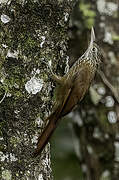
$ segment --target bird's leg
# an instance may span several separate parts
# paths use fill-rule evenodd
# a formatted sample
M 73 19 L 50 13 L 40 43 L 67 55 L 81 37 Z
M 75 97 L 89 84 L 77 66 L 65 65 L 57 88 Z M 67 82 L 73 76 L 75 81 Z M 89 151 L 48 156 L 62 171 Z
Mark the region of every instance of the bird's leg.
M 61 84 L 62 84 L 63 80 L 62 81 L 62 77 L 58 76 L 57 75 L 53 73 L 51 66 L 50 67 L 49 63 L 44 62 L 48 67 L 50 71 L 50 76 L 56 83 Z
M 58 76 L 55 74 L 53 72 L 50 66 L 50 70 L 51 74 L 50 75 L 53 80 L 59 84 L 62 84 L 62 77 Z

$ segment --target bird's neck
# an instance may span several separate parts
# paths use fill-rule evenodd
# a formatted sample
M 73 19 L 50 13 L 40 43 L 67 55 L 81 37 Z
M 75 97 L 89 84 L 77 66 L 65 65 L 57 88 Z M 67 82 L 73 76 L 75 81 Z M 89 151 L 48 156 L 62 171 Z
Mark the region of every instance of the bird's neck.
M 82 59 L 80 59 L 74 63 L 74 66 L 73 64 L 72 69 L 74 69 L 78 68 L 76 69 L 81 68 L 85 68 L 85 67 L 89 69 L 89 71 L 93 72 L 92 73 L 96 71 L 97 67 L 96 63 L 94 62 L 96 61 L 88 58 L 84 59 L 86 58 Z

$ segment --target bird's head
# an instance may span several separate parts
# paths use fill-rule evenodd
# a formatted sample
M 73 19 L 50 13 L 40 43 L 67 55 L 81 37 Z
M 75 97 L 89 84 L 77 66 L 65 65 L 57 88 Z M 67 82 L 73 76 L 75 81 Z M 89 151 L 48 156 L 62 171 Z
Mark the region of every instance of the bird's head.
M 95 65 L 99 65 L 101 61 L 102 57 L 102 55 L 101 51 L 99 47 L 95 42 L 95 35 L 93 27 L 92 26 L 91 33 L 91 37 L 89 45 L 87 49 L 83 55 L 82 58 L 85 59 L 91 63 Z

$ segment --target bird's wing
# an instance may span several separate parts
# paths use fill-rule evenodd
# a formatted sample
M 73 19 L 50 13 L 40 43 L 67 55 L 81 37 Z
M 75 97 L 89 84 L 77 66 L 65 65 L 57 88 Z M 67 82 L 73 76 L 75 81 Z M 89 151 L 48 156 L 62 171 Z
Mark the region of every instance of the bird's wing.
M 64 106 L 61 113 L 60 117 L 64 116 L 70 112 L 71 112 L 71 111 L 83 98 L 85 94 L 89 87 L 90 83 L 90 75 L 88 70 L 86 66 L 85 68 L 81 68 L 74 76 L 75 77 L 72 77 L 71 87 L 69 95 L 68 94 L 67 98 L 64 103 Z

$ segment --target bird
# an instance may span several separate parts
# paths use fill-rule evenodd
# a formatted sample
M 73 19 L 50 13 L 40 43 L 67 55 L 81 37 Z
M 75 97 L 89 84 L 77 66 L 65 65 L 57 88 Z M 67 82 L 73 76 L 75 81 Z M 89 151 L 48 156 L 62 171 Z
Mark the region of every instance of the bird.
M 36 149 L 33 153 L 33 157 L 37 157 L 42 151 L 48 142 L 50 138 L 57 126 L 59 122 L 59 120 L 73 110 L 77 105 L 77 104 L 81 102 L 89 88 L 97 70 L 101 62 L 101 58 L 102 56 L 101 51 L 99 47 L 95 42 L 95 36 L 94 29 L 92 26 L 91 33 L 91 37 L 89 45 L 87 49 L 84 53 L 72 66 L 69 70 L 63 77 L 55 75 L 50 68 L 51 72 L 51 77 L 57 84 L 55 91 L 56 100 L 53 112 L 50 114 L 46 120 L 48 122 L 45 128 L 40 136 L 39 136 Z

